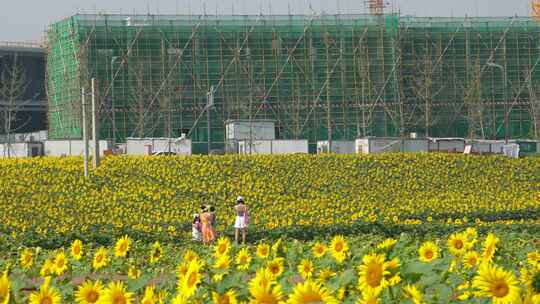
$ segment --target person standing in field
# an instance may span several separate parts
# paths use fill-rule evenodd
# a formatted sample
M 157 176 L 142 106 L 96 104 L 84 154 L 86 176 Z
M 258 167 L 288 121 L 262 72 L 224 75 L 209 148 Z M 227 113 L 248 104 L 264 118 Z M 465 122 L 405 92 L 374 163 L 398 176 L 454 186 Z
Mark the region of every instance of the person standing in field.
M 216 208 L 213 207 L 215 206 L 210 206 L 210 211 L 212 226 L 213 229 L 214 227 L 214 235 L 216 231 L 216 225 L 217 227 L 216 220 L 217 220 L 216 213 Z
M 236 203 L 234 207 L 236 213 L 236 217 L 234 226 L 235 230 L 235 241 L 238 245 L 238 242 L 240 231 L 242 232 L 242 243 L 244 244 L 246 240 L 247 229 L 248 221 L 248 208 L 244 201 L 243 196 L 238 196 Z
M 192 231 L 192 240 L 196 242 L 200 242 L 202 239 L 201 235 L 202 233 L 202 227 L 200 219 L 200 217 L 198 214 L 194 214 L 193 216 Z
M 202 233 L 202 239 L 204 244 L 208 244 L 214 241 L 215 237 L 214 229 L 212 225 L 212 216 L 209 210 L 208 206 L 201 206 L 202 212 L 200 216 L 201 221 Z

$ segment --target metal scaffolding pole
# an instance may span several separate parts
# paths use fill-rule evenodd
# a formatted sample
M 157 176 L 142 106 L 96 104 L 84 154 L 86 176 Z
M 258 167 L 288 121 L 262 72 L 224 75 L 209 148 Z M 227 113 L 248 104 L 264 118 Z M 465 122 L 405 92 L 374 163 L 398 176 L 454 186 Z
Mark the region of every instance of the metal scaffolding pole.
M 91 78 L 92 98 L 92 127 L 93 149 L 93 168 L 96 169 L 99 165 L 99 130 L 98 132 L 99 127 L 98 120 L 96 91 L 95 78 Z
M 81 95 L 82 107 L 82 128 L 83 146 L 83 150 L 84 172 L 84 176 L 86 177 L 88 176 L 89 166 L 88 160 L 89 148 L 88 141 L 87 116 L 86 118 L 87 113 L 86 108 L 87 104 L 86 103 L 85 89 L 83 86 Z

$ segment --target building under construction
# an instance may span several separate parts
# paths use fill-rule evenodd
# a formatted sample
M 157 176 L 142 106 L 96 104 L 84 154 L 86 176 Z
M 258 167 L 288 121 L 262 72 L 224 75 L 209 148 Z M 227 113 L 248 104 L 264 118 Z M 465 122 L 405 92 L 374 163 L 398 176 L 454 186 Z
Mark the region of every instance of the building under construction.
M 75 15 L 50 26 L 48 64 L 49 137 L 59 138 L 81 138 L 81 88 L 89 90 L 91 77 L 97 79 L 101 137 L 121 142 L 128 137 L 176 137 L 185 132 L 193 141 L 194 152 L 206 152 L 209 133 L 213 149 L 223 149 L 225 138 L 224 122 L 228 120 L 274 120 L 276 127 L 276 137 L 286 139 L 308 139 L 313 150 L 317 140 L 351 140 L 360 136 L 405 136 L 411 132 L 437 137 L 504 138 L 540 138 L 540 21 L 526 17 L 490 18 L 442 18 L 404 17 L 396 14 L 348 15 L 313 15 L 304 16 L 199 16 L 155 15 Z M 214 103 L 209 105 L 206 98 L 212 89 Z

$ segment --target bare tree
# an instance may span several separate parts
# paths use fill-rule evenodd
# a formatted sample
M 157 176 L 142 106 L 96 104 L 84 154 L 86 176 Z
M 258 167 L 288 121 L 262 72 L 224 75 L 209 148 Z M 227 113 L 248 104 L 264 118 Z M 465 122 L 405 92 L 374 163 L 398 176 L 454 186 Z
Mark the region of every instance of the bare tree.
M 132 132 L 132 136 L 139 137 L 145 137 L 153 133 L 157 126 L 157 125 L 152 116 L 157 110 L 155 105 L 149 110 L 149 102 L 152 98 L 154 94 L 153 82 L 149 78 L 148 73 L 146 70 L 150 68 L 149 62 L 139 60 L 131 65 L 129 70 L 130 78 L 137 84 L 130 89 L 130 97 L 135 102 L 129 102 L 128 111 L 134 114 L 133 117 L 135 127 Z
M 24 95 L 28 86 L 27 78 L 23 67 L 16 54 L 12 57 L 12 61 L 6 65 L 0 76 L 0 117 L 2 130 L 6 137 L 4 156 L 11 157 L 11 135 L 24 127 L 28 122 L 28 121 L 18 126 L 15 126 L 18 112 L 20 112 L 28 101 L 22 101 Z
M 532 77 L 529 77 L 529 80 L 527 84 L 528 89 L 529 93 L 529 108 L 532 126 L 532 134 L 535 139 L 540 139 L 540 99 L 538 95 L 538 89 L 535 89 L 539 86 L 532 83 Z
M 464 98 L 464 101 L 467 107 L 467 118 L 469 126 L 469 137 L 473 139 L 479 137 L 484 140 L 486 136 L 485 127 L 486 123 L 485 116 L 486 105 L 482 97 L 481 88 L 481 72 L 480 63 L 477 61 L 474 66 L 474 70 L 472 72 L 472 78 L 469 84 L 467 93 Z M 477 134 L 479 130 L 480 134 Z

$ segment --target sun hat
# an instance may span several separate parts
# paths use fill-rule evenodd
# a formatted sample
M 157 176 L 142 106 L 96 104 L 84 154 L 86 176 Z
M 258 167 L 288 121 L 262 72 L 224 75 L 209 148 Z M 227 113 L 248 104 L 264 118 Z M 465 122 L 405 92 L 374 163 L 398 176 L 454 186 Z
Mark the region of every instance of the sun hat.
M 241 196 L 238 196 L 236 200 L 237 202 L 241 202 L 239 201 L 243 202 L 244 200 L 245 199 Z

